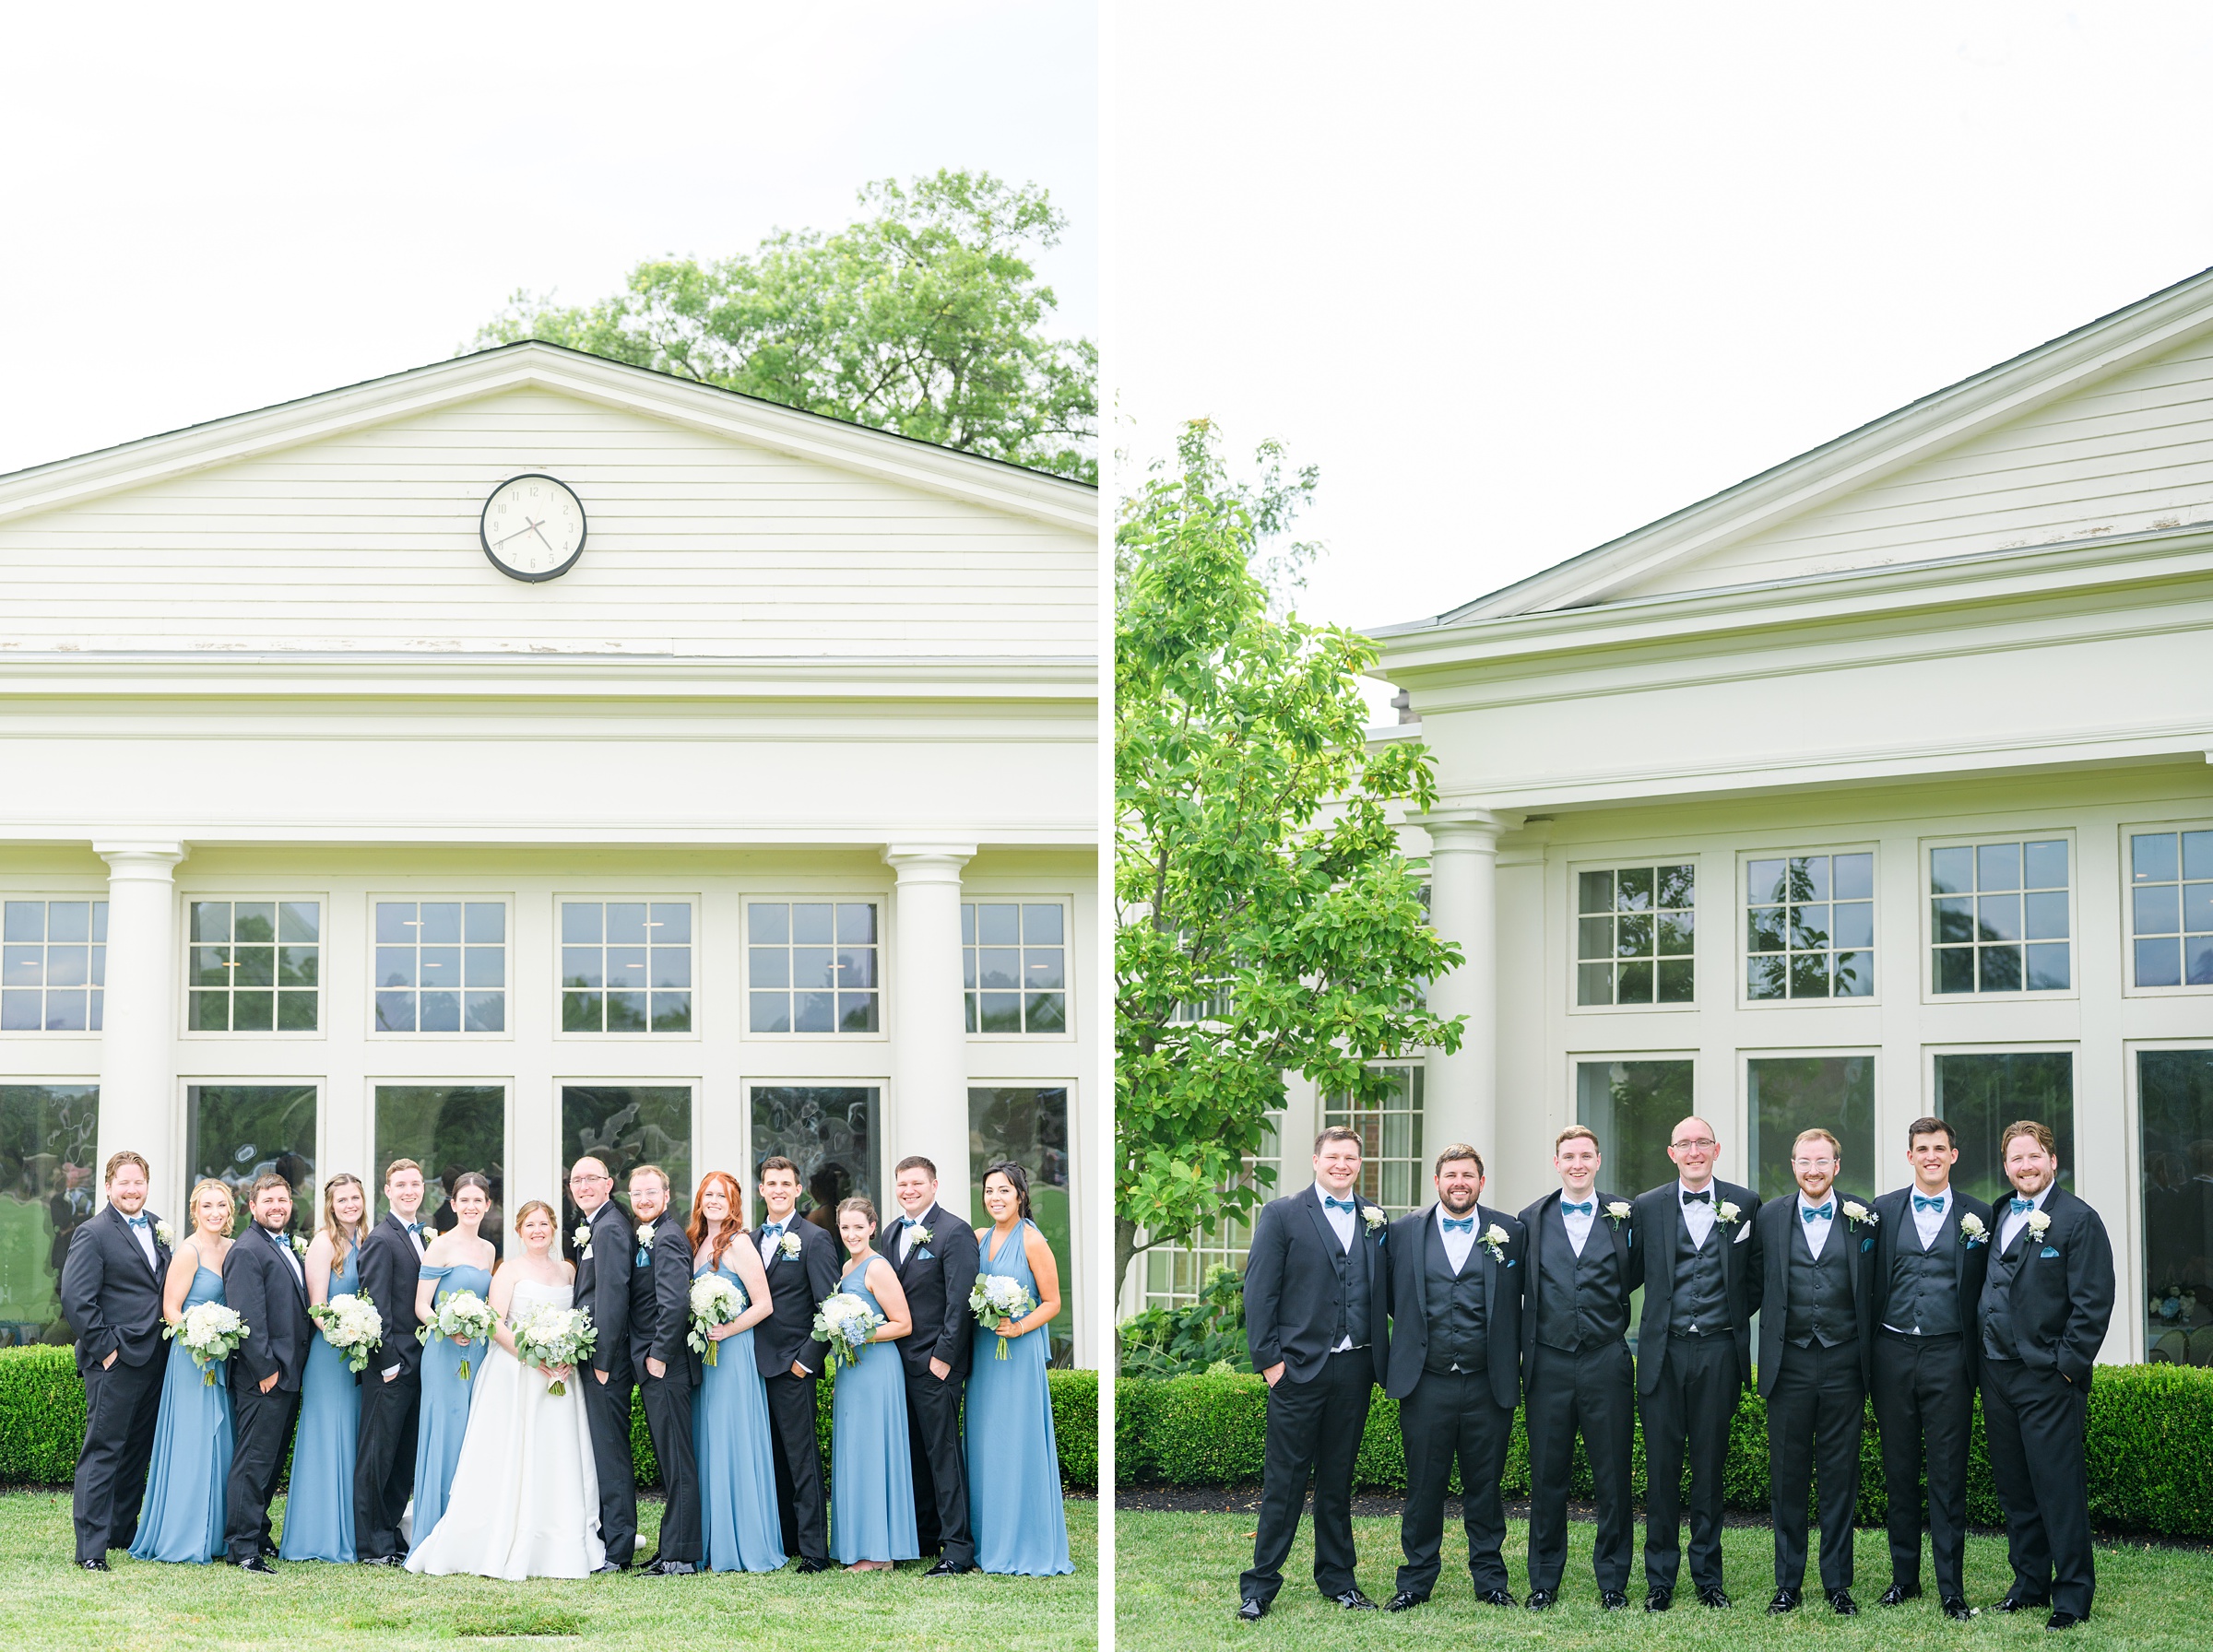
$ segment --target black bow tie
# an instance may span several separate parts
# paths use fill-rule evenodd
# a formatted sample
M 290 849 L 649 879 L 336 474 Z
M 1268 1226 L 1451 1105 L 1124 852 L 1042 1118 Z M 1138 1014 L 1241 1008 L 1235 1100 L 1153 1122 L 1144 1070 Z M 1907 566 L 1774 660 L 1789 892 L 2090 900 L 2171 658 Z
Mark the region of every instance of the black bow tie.
M 1684 1203 L 1699 1202 L 1704 1203 L 1711 1201 L 1711 1188 L 1698 1191 L 1685 1191 L 1681 1196 Z

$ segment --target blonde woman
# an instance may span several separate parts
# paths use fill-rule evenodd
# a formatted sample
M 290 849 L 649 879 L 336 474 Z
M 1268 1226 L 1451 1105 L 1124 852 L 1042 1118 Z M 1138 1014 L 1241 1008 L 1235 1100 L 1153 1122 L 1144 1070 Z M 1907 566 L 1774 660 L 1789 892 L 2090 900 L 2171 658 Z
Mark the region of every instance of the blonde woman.
M 234 1446 L 231 1389 L 219 1373 L 211 1386 L 179 1336 L 172 1336 L 162 1388 L 148 1482 L 136 1534 L 129 1552 L 135 1559 L 204 1564 L 223 1553 L 227 1508 L 226 1487 Z M 188 1202 L 194 1230 L 173 1251 L 164 1281 L 163 1316 L 170 1328 L 181 1328 L 185 1313 L 203 1303 L 223 1303 L 222 1264 L 230 1250 L 237 1206 L 230 1186 L 211 1177 L 197 1183 Z
M 344 1353 L 316 1335 L 308 1351 L 279 1558 L 349 1563 L 355 1561 L 353 1486 L 361 1404 L 361 1388 Z M 337 1295 L 359 1294 L 359 1252 L 369 1228 L 366 1189 L 360 1177 L 341 1172 L 324 1183 L 322 1222 L 307 1252 L 305 1269 L 311 1304 L 324 1304 Z

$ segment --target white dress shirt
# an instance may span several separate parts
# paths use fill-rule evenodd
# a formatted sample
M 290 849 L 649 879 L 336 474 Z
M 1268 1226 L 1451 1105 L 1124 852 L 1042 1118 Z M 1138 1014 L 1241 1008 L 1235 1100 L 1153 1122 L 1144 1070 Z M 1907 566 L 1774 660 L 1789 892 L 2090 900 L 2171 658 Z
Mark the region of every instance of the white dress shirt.
M 1334 1208 L 1324 1202 L 1321 1211 L 1347 1253 L 1352 1249 L 1354 1241 L 1355 1212 Z M 1331 1352 L 1345 1351 L 1354 1346 L 1348 1333 L 1332 1348 Z M 1315 1188 L 1318 1198 L 1325 1199 L 1331 1197 L 1325 1188 L 1318 1184 Z M 1348 1188 L 1345 1198 L 1356 1201 L 1356 1194 Z
M 1678 1196 L 1685 1223 L 1695 1249 L 1701 1250 L 1712 1232 L 1716 1220 L 1715 1207 L 1719 1197 L 1717 1185 L 1710 1181 L 1704 1192 L 1706 1197 L 1696 1203 L 1682 1197 L 1691 1191 L 1678 1182 Z
M 2002 1252 L 2010 1246 L 2015 1237 L 2029 1219 L 2029 1212 L 2014 1210 L 2010 1200 L 2018 1196 L 2017 1191 L 2008 1194 L 1999 1232 L 1998 1249 Z M 2036 1210 L 2041 1210 L 2053 1184 L 2049 1183 L 2033 1198 L 2033 1204 Z
M 918 1235 L 918 1227 L 929 1225 L 928 1219 L 935 1209 L 934 1205 L 917 1217 L 905 1218 L 899 1243 L 899 1262 L 903 1265 L 907 1261 L 912 1251 L 919 1242 Z
M 1594 1188 L 1587 1199 L 1570 1200 L 1564 1188 L 1562 1192 L 1562 1220 L 1574 1255 L 1580 1259 L 1597 1218 L 1596 1196 Z M 1593 1208 L 1589 1211 L 1568 1212 L 1565 1207 L 1570 1203 L 1589 1203 Z
M 146 1219 L 144 1227 L 130 1226 L 131 1219 L 127 1217 L 124 1218 L 126 1227 L 146 1256 L 150 1266 L 159 1273 L 160 1269 L 153 1232 L 153 1221 L 142 1209 L 140 1215 Z
M 1456 1277 L 1462 1271 L 1477 1239 L 1477 1229 L 1473 1225 L 1464 1232 L 1443 1226 L 1450 1214 L 1441 1202 L 1438 1205 L 1435 1218 L 1448 1259 Z M 1472 1206 L 1463 1220 L 1479 1222 L 1479 1210 Z
M 289 1264 L 297 1280 L 304 1291 L 305 1283 L 302 1265 L 285 1233 L 264 1227 L 263 1230 Z
M 1832 1187 L 1822 1202 L 1829 1210 L 1829 1215 L 1807 1220 L 1805 1212 L 1818 1208 L 1801 1189 L 1798 1195 L 1796 1214 L 1805 1232 L 1805 1240 L 1810 1255 L 1817 1261 L 1821 1257 L 1827 1240 L 1835 1222 L 1838 1197 Z
M 1911 1212 L 1924 1253 L 1934 1245 L 1947 1215 L 1950 1197 L 1948 1186 L 1942 1192 L 1934 1196 L 1921 1195 L 1917 1186 L 1909 1190 L 1908 1209 Z M 1934 1198 L 1936 1203 L 1931 1208 L 1925 1209 L 1912 1202 L 1915 1197 Z
M 796 1207 L 791 1216 L 781 1220 L 772 1220 L 764 1223 L 759 1245 L 760 1256 L 764 1268 L 770 1264 L 780 1245 L 783 1234 L 798 1218 Z

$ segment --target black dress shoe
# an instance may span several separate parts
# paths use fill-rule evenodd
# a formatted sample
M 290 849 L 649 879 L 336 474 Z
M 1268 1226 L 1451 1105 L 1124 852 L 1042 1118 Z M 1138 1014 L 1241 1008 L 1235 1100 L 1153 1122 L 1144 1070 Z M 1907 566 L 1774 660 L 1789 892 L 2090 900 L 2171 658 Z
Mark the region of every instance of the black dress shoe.
M 2011 1614 L 2024 1610 L 2047 1608 L 2050 1604 L 2049 1597 L 2028 1597 L 2010 1590 L 1996 1605 L 1994 1610 L 2002 1613 Z
M 1644 1610 L 1648 1612 L 1665 1612 L 1672 1608 L 1674 1591 L 1671 1587 L 1655 1587 L 1649 1589 Z
M 941 1559 L 921 1575 L 929 1578 L 958 1575 L 977 1569 L 972 1564 L 957 1564 L 947 1559 Z
M 1734 1603 L 1720 1586 L 1710 1586 L 1699 1589 L 1698 1596 L 1701 1604 L 1711 1609 L 1728 1609 Z M 1792 1591 L 1794 1598 L 1797 1591 Z
M 1627 1597 L 1625 1591 L 1618 1589 L 1603 1590 L 1600 1597 L 1600 1603 L 1603 1610 L 1611 1611 L 1626 1610 L 1628 1603 Z
M 630 1570 L 627 1565 L 610 1559 L 603 1562 L 601 1565 L 593 1569 L 593 1575 L 609 1574 L 618 1574 Z
M 1779 1589 L 1772 1598 L 1767 1609 L 1769 1615 L 1781 1615 L 1796 1611 L 1801 1603 L 1801 1591 L 1787 1589 Z
M 1961 1596 L 1947 1596 L 1941 1599 L 1941 1610 L 1947 1618 L 1959 1622 L 1970 1621 L 1977 1613 L 1977 1609 L 1972 1608 Z
M 677 1560 L 664 1560 L 657 1557 L 639 1569 L 641 1575 L 653 1576 L 673 1576 L 696 1575 L 700 1569 L 694 1564 Z
M 257 1553 L 237 1564 L 241 1571 L 256 1575 L 276 1575 L 276 1569 L 264 1555 Z
M 1401 1590 L 1393 1594 L 1382 1610 L 1391 1612 L 1401 1612 L 1424 1603 L 1428 1599 L 1427 1595 Z
M 1265 1616 L 1269 1609 L 1268 1604 L 1256 1599 L 1243 1599 L 1237 1613 L 1238 1621 L 1246 1622 L 1258 1622 Z
M 92 1558 L 77 1563 L 79 1568 L 90 1572 L 106 1573 L 112 1571 L 109 1564 L 102 1558 Z
M 266 1559 L 274 1560 L 279 1557 L 279 1549 L 274 1545 L 264 1543 L 259 1550 L 259 1554 Z
M 1503 1588 L 1494 1588 L 1478 1592 L 1476 1598 L 1479 1602 L 1494 1606 L 1510 1608 L 1517 1606 L 1518 1602 L 1509 1590 Z
M 1332 1603 L 1345 1610 L 1357 1611 L 1377 1611 L 1377 1606 L 1356 1586 L 1330 1598 Z
M 796 1570 L 799 1574 L 819 1574 L 829 1569 L 829 1561 L 813 1557 L 803 1557 L 799 1561 Z
M 1542 1611 L 1555 1605 L 1557 1598 L 1555 1591 L 1548 1589 L 1537 1589 L 1532 1591 L 1526 1600 L 1527 1610 L 1533 1611 Z
M 1878 1599 L 1878 1604 L 1885 1607 L 1894 1607 L 1921 1596 L 1922 1590 L 1918 1585 L 1909 1586 L 1894 1582 Z
M 2045 1626 L 2048 1631 L 2064 1631 L 2082 1622 L 2082 1618 L 2076 1614 L 2064 1611 L 2055 1610 L 2052 1612 Z
M 1828 1593 L 1827 1599 L 1833 1611 L 1840 1616 L 1847 1617 L 1859 1615 L 1860 1608 L 1848 1589 L 1838 1589 Z

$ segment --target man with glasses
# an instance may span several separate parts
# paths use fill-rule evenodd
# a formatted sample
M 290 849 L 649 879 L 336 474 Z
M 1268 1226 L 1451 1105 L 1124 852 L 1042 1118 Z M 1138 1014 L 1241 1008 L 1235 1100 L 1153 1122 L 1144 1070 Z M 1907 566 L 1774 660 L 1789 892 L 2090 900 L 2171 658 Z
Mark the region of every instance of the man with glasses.
M 598 1334 L 584 1393 L 599 1494 L 600 1532 L 607 1554 L 599 1572 L 627 1571 L 633 1560 L 637 1528 L 636 1488 L 631 1442 L 632 1395 L 636 1382 L 629 1346 L 629 1281 L 634 1242 L 630 1216 L 610 1198 L 613 1182 L 607 1166 L 596 1157 L 576 1160 L 569 1177 L 569 1193 L 583 1220 L 567 1235 L 569 1254 L 576 1268 L 573 1304 L 587 1311 Z
M 1680 1176 L 1636 1198 L 1631 1221 L 1640 1240 L 1642 1305 L 1638 1381 L 1648 1465 L 1646 1558 L 1647 1612 L 1670 1610 L 1681 1566 L 1681 1477 L 1686 1452 L 1692 1476 L 1690 1567 L 1700 1601 L 1710 1608 L 1726 1607 L 1721 1544 L 1723 1479 L 1731 1424 L 1739 1395 L 1751 1377 L 1750 1318 L 1759 1306 L 1763 1255 L 1754 1221 L 1760 1203 L 1751 1189 L 1714 1177 L 1718 1140 L 1708 1122 L 1693 1115 L 1675 1127 L 1668 1150 Z

